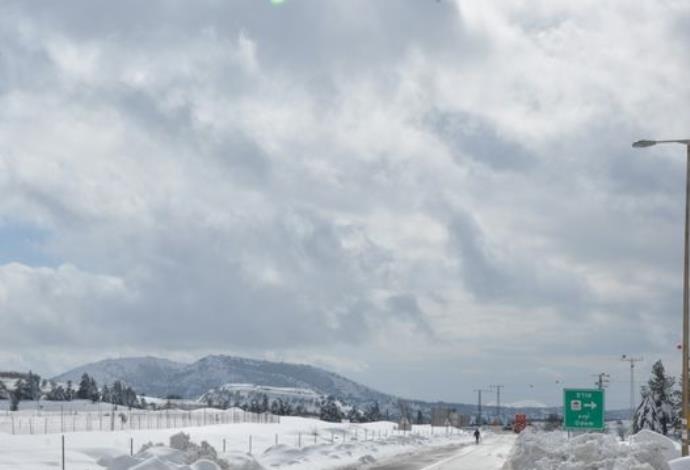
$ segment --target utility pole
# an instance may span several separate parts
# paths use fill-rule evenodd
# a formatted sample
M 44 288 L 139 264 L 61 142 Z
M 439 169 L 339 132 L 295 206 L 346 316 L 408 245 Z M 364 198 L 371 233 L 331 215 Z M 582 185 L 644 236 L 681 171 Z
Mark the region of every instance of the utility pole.
M 683 283 L 682 344 L 682 369 L 681 373 L 682 391 L 682 415 L 681 454 L 684 458 L 689 454 L 690 410 L 690 292 L 690 139 L 681 139 L 677 140 L 641 140 L 632 144 L 634 148 L 645 148 L 660 144 L 672 143 L 684 145 L 686 152 L 685 205 L 683 271 Z M 631 370 L 633 364 L 631 361 Z
M 496 391 L 496 401 L 497 405 L 496 410 L 496 417 L 501 424 L 503 424 L 501 420 L 501 403 L 500 399 L 501 393 L 501 389 L 505 387 L 504 385 L 500 385 L 496 384 L 497 385 L 490 385 L 489 388 L 491 389 L 495 389 Z
M 608 386 L 610 375 L 604 372 L 594 375 L 599 378 L 597 379 L 595 383 L 599 390 L 602 390 Z
M 626 356 L 628 355 L 623 354 L 621 358 L 622 361 L 630 362 L 630 414 L 631 422 L 634 418 L 635 405 L 634 382 L 634 374 L 635 362 L 639 362 L 644 361 L 642 357 L 637 358 L 631 357 Z
M 475 389 L 474 391 L 478 393 L 478 411 L 477 422 L 477 426 L 481 426 L 482 406 L 482 392 L 488 392 L 491 390 L 479 389 Z

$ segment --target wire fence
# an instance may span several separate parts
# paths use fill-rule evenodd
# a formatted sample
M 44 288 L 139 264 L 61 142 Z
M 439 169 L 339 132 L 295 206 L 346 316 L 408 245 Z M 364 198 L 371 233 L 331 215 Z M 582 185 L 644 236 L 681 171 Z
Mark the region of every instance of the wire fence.
M 450 427 L 438 428 L 430 427 L 426 429 L 407 430 L 389 429 L 360 429 L 356 428 L 336 429 L 316 429 L 312 431 L 265 434 L 258 435 L 254 434 L 235 435 L 226 437 L 218 436 L 214 439 L 209 439 L 208 443 L 217 451 L 220 458 L 227 457 L 229 451 L 241 451 L 251 455 L 260 455 L 272 447 L 280 445 L 286 446 L 296 449 L 300 449 L 318 445 L 336 446 L 352 443 L 356 441 L 383 441 L 399 439 L 444 437 L 448 438 L 467 437 L 468 433 L 456 428 Z M 69 435 L 62 434 L 58 441 L 52 440 L 50 444 L 60 446 L 59 454 L 55 451 L 54 455 L 59 455 L 60 461 L 55 463 L 63 470 L 69 470 L 70 463 L 66 456 L 72 446 Z M 134 455 L 142 444 L 150 443 L 150 440 L 142 436 L 135 437 L 127 435 L 126 440 L 120 440 L 122 453 L 128 452 L 130 456 Z M 246 412 L 248 419 L 265 419 L 267 413 L 259 414 Z M 234 421 L 238 423 L 249 422 L 270 422 L 268 421 Z
M 134 430 L 167 429 L 237 423 L 280 423 L 280 417 L 269 413 L 254 413 L 238 409 L 226 410 L 149 410 L 111 408 L 101 411 L 45 411 L 31 416 L 21 412 L 8 412 L 0 416 L 0 432 L 11 434 L 47 434 L 92 431 L 111 431 Z

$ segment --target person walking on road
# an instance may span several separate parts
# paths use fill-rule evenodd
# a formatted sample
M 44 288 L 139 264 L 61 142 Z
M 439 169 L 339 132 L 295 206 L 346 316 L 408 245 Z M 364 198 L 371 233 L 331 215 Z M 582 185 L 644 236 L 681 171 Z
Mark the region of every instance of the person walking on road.
M 478 444 L 480 439 L 480 432 L 478 428 L 477 428 L 474 433 L 475 441 L 476 439 L 476 444 Z

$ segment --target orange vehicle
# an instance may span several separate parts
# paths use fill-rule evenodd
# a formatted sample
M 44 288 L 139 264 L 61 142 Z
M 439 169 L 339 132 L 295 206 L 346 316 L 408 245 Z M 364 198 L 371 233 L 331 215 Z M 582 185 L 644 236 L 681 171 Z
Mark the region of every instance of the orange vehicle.
M 527 415 L 525 414 L 516 414 L 514 419 L 513 430 L 515 433 L 519 433 L 526 428 L 527 424 Z

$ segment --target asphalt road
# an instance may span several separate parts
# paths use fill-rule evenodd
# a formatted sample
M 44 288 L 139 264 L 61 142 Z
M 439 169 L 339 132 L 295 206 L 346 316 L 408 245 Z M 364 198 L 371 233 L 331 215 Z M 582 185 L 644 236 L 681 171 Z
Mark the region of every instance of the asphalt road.
M 515 434 L 497 434 L 486 438 L 478 445 L 473 443 L 456 445 L 440 448 L 418 453 L 399 456 L 393 461 L 378 464 L 369 470 L 500 470 L 508 455 L 515 439 Z

